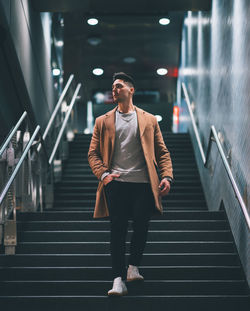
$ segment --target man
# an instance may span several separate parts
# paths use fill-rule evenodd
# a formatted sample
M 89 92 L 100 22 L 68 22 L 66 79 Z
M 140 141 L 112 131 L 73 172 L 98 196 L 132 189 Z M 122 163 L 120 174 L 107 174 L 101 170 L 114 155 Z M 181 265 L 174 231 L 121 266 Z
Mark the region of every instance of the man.
M 103 217 L 110 216 L 111 226 L 111 249 L 112 269 L 114 281 L 112 289 L 108 291 L 108 295 L 124 295 L 128 292 L 124 281 L 143 280 L 143 276 L 139 273 L 138 267 L 140 264 L 145 246 L 150 218 L 154 212 L 162 213 L 161 197 L 168 194 L 173 176 L 172 171 L 172 165 L 170 155 L 164 143 L 158 123 L 154 116 L 133 105 L 133 95 L 135 91 L 134 80 L 124 72 L 114 73 L 112 91 L 113 99 L 117 107 L 96 119 L 95 125 L 88 155 L 89 163 L 93 172 L 100 181 L 97 190 L 94 217 Z M 133 222 L 133 232 L 130 245 L 129 265 L 127 272 L 125 263 L 126 237 L 129 217 Z M 161 178 L 159 183 L 156 167 L 158 166 Z

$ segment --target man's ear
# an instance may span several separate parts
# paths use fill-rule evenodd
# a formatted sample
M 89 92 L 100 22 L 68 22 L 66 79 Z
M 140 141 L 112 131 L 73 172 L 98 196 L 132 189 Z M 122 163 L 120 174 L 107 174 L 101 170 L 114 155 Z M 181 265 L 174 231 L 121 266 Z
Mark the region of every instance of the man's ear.
M 130 90 L 132 94 L 132 96 L 135 92 L 135 88 L 133 87 L 131 87 Z

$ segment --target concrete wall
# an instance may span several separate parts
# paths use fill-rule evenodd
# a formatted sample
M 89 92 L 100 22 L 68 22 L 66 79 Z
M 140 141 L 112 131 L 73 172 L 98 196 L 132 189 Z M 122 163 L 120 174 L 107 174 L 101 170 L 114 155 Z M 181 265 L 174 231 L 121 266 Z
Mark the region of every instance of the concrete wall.
M 35 122 L 40 125 L 43 129 L 47 123 L 53 107 L 55 103 L 55 93 L 51 68 L 50 50 L 48 48 L 51 39 L 44 35 L 44 23 L 42 24 L 40 13 L 33 10 L 31 5 L 31 1 L 25 0 L 0 0 L 0 4 L 1 16 L 4 16 L 4 22 L 1 23 L 11 39 L 15 52 L 18 64 L 20 67 L 21 74 L 13 72 L 13 68 L 9 68 L 10 72 L 12 69 L 12 76 L 17 79 L 16 84 L 21 85 L 23 81 L 28 95 L 28 99 L 30 107 L 34 114 Z M 0 104 L 5 107 L 6 114 L 7 114 L 9 102 L 11 101 L 11 96 L 7 97 Z M 17 101 L 22 102 L 23 93 L 16 90 Z M 10 55 L 10 62 L 13 62 L 13 55 Z M 18 80 L 20 78 L 20 84 Z
M 248 209 L 250 213 L 250 209 L 250 109 L 250 0 L 212 0 L 212 12 L 189 12 L 184 20 L 179 82 L 185 82 L 193 105 L 203 146 L 206 152 L 208 144 L 210 129 L 212 123 L 220 133 L 222 143 L 230 164 L 232 171 Z M 206 199 L 210 210 L 219 210 L 222 201 L 223 201 L 247 278 L 250 285 L 250 249 L 249 232 L 242 212 L 233 192 L 215 144 L 213 144 L 209 160 L 208 170 L 204 168 L 198 151 L 195 146 L 201 178 L 206 195 Z

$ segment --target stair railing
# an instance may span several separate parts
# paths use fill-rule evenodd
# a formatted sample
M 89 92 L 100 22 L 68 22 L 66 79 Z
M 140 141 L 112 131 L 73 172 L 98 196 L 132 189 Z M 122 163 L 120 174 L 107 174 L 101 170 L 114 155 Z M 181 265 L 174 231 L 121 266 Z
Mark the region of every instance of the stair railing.
M 206 157 L 204 151 L 204 150 L 201 143 L 200 137 L 191 106 L 190 100 L 185 83 L 182 82 L 182 87 L 189 112 L 193 128 L 200 153 L 204 166 L 205 167 L 207 168 L 208 161 L 211 149 L 211 146 L 213 142 L 215 142 L 222 160 L 223 164 L 225 168 L 236 197 L 239 203 L 249 229 L 250 231 L 250 217 L 248 213 L 247 208 L 243 199 L 231 170 L 226 156 L 219 139 L 218 134 L 214 125 L 211 125 L 209 142 L 206 154 Z
M 33 184 L 37 184 L 37 179 L 32 175 L 31 166 L 28 165 L 30 158 L 30 149 L 36 144 L 35 139 L 38 134 L 41 136 L 39 124 L 37 125 L 31 137 L 28 128 L 27 112 L 24 112 L 15 126 L 10 132 L 0 149 L 0 167 L 1 177 L 0 186 L 4 185 L 3 189 L 0 195 L 0 244 L 4 239 L 5 253 L 8 254 L 14 254 L 17 242 L 16 229 L 16 210 L 24 202 L 28 204 L 28 199 L 37 199 L 37 197 L 32 196 L 32 192 L 29 184 L 27 184 L 27 178 L 31 179 Z M 24 129 L 24 133 L 17 129 L 24 125 Z M 24 171 L 24 164 L 28 170 Z M 21 178 L 23 182 L 19 182 Z M 25 126 L 23 121 L 26 121 Z
M 47 173 L 47 183 L 43 186 L 47 189 L 45 191 L 46 195 L 44 198 L 44 204 L 47 210 L 53 208 L 54 198 L 54 182 L 57 182 L 61 180 L 62 172 L 62 162 L 68 158 L 68 142 L 74 138 L 75 126 L 77 118 L 77 109 L 75 109 L 75 103 L 79 97 L 79 93 L 81 86 L 79 82 L 76 87 L 70 103 L 71 104 L 67 105 L 67 99 L 71 97 L 70 90 L 73 89 L 72 84 L 75 75 L 70 75 L 70 76 L 51 115 L 42 137 L 45 142 L 47 149 L 50 150 L 50 155 L 48 156 L 48 160 L 50 167 Z M 40 143 L 36 151 L 39 155 L 41 149 L 41 145 Z
M 13 129 L 10 132 L 0 148 L 0 189 L 4 188 L 0 195 L 0 244 L 4 244 L 5 250 L 5 254 L 11 255 L 15 254 L 15 250 L 17 243 L 16 214 L 16 210 L 19 209 L 23 212 L 31 211 L 35 212 L 39 210 L 43 212 L 43 205 L 47 208 L 51 208 L 54 200 L 53 193 L 53 187 L 54 181 L 59 179 L 57 172 L 62 169 L 58 167 L 58 163 L 67 158 L 68 150 L 68 141 L 73 139 L 77 114 L 77 109 L 74 109 L 78 96 L 81 84 L 77 85 L 69 106 L 67 105 L 66 96 L 74 76 L 71 75 L 57 103 L 46 128 L 43 135 L 40 132 L 40 125 L 36 126 L 35 130 L 31 136 L 29 128 L 29 121 L 27 112 L 24 112 Z M 39 133 L 39 139 L 35 142 L 35 138 Z
M 78 94 L 81 87 L 81 85 L 80 82 L 77 86 L 73 96 L 71 102 L 69 106 L 64 120 L 62 124 L 62 126 L 59 132 L 58 136 L 56 140 L 55 145 L 51 153 L 49 160 L 49 164 L 51 164 L 55 156 L 56 151 L 57 151 L 59 144 L 62 138 L 62 136 L 66 127 L 68 120 L 70 116 L 78 95 Z
M 56 114 L 52 115 L 47 127 L 47 134 L 49 129 L 53 129 L 52 132 L 53 136 L 53 140 L 49 141 L 53 143 L 50 146 L 52 150 L 50 154 L 48 162 L 51 168 L 49 171 L 47 178 L 46 189 L 45 205 L 47 209 L 51 209 L 53 207 L 54 199 L 54 182 L 60 181 L 62 176 L 62 162 L 67 159 L 68 155 L 68 142 L 74 138 L 74 124 L 77 117 L 77 109 L 73 110 L 77 99 L 81 84 L 79 83 L 76 88 L 72 98 L 69 106 L 63 108 L 67 114 L 61 119 L 62 121 L 58 127 L 55 116 Z M 56 106 L 55 110 L 59 111 Z M 52 126 L 53 123 L 55 123 L 53 127 Z M 62 135 L 66 132 L 66 135 Z M 46 139 L 46 133 L 45 138 Z
M 42 137 L 44 141 L 45 141 L 48 134 L 55 119 L 60 107 L 61 107 L 63 101 L 70 86 L 74 77 L 74 75 L 70 75 L 70 76 L 64 88 L 56 105 L 47 125 Z M 39 152 L 41 148 L 41 144 L 39 144 L 37 151 Z

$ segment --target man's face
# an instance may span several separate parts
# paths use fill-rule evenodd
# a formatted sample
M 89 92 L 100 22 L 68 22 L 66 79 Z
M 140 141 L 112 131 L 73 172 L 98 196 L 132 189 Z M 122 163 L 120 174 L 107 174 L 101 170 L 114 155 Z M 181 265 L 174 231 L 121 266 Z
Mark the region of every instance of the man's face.
M 112 93 L 113 99 L 115 103 L 122 102 L 126 101 L 126 100 L 132 96 L 134 92 L 134 88 L 129 86 L 127 83 L 120 79 L 116 79 L 113 84 L 112 87 Z

